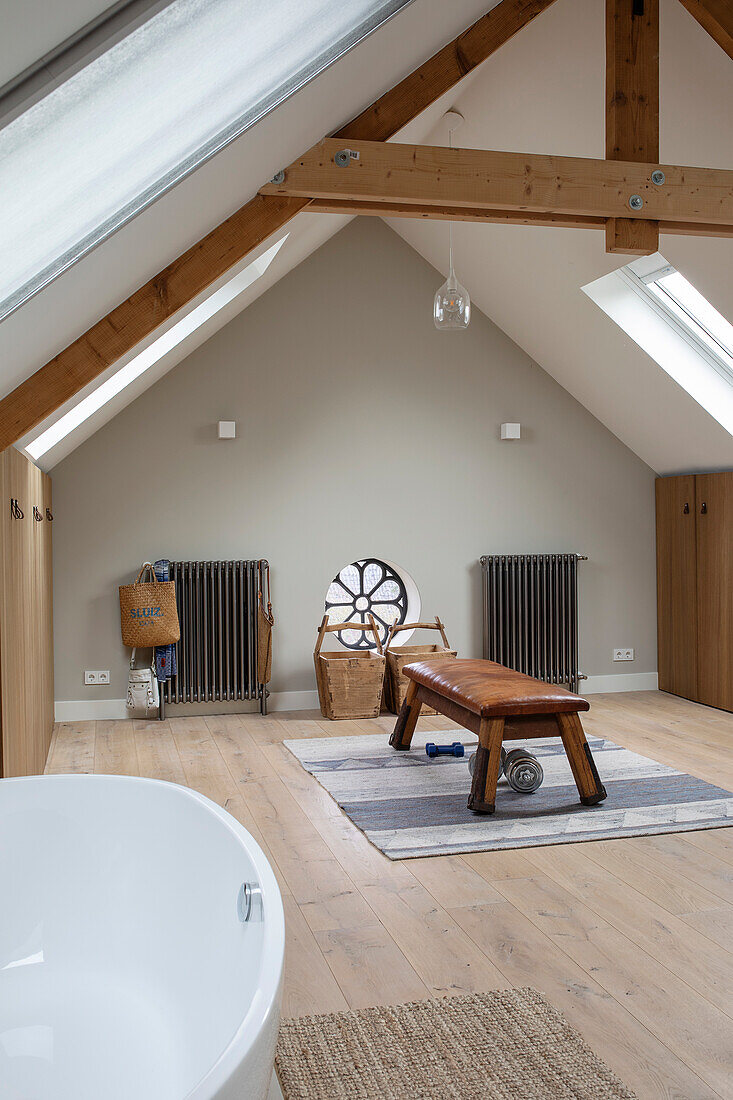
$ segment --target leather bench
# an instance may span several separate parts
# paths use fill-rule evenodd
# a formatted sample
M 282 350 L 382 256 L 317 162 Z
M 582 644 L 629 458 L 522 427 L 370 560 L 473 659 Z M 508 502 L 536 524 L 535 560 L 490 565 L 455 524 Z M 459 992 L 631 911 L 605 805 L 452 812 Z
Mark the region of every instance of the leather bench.
M 390 739 L 390 745 L 397 750 L 409 750 L 421 707 L 424 703 L 476 734 L 479 739 L 468 808 L 478 813 L 494 813 L 502 742 L 530 738 L 560 736 L 572 770 L 582 804 L 590 806 L 603 801 L 607 796 L 585 737 L 579 713 L 590 709 L 590 704 L 583 698 L 555 685 L 545 683 L 490 661 L 479 659 L 435 659 L 406 665 L 402 671 L 410 681 L 405 699 Z

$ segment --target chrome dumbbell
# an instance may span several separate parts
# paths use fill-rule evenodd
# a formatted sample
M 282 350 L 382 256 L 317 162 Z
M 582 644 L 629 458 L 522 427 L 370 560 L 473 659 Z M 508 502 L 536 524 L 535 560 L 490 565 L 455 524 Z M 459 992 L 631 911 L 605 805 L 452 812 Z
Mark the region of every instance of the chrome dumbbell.
M 501 753 L 500 764 L 498 778 L 501 778 L 504 771 L 504 765 L 507 755 L 506 751 L 502 746 Z M 469 771 L 470 775 L 473 775 L 475 768 L 476 752 L 473 752 L 470 756 L 468 760 Z
M 519 793 L 533 793 L 542 785 L 544 774 L 541 764 L 533 754 L 522 748 L 515 748 L 507 754 L 503 762 L 505 775 L 510 786 Z

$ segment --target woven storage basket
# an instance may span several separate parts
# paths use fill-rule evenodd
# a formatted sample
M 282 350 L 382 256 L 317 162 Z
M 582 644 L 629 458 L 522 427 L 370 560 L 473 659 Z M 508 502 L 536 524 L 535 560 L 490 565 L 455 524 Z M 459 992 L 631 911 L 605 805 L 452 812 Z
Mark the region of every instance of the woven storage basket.
M 386 666 L 385 671 L 384 697 L 386 708 L 396 715 L 400 711 L 409 682 L 402 672 L 404 666 L 411 663 L 438 657 L 455 658 L 458 652 L 450 649 L 443 625 L 437 615 L 434 623 L 425 622 L 407 623 L 391 628 L 385 646 Z M 407 645 L 393 649 L 389 648 L 396 634 L 407 629 L 434 629 L 440 631 L 443 644 Z M 432 708 L 423 704 L 420 712 L 422 716 L 438 713 Z
M 320 626 L 314 656 L 316 676 L 321 712 L 324 717 L 334 720 L 379 717 L 384 679 L 385 661 L 375 621 L 370 614 L 368 623 L 348 623 L 330 624 L 326 614 Z M 371 630 L 376 638 L 377 651 L 320 651 L 327 632 L 341 632 L 346 629 Z

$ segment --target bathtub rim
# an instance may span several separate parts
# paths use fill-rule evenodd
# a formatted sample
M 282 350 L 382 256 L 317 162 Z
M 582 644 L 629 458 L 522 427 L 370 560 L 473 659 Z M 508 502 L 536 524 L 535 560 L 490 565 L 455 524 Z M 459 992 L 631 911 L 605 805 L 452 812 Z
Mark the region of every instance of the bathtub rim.
M 100 781 L 122 786 L 139 785 L 162 788 L 172 788 L 201 805 L 203 809 L 217 818 L 239 841 L 253 863 L 264 901 L 263 940 L 261 953 L 263 961 L 258 985 L 248 1009 L 215 1060 L 181 1100 L 208 1100 L 225 1087 L 265 1029 L 273 1012 L 279 1017 L 284 963 L 285 935 L 284 913 L 281 894 L 275 874 L 262 849 L 250 832 L 225 809 L 195 789 L 168 781 L 145 777 L 100 773 L 56 773 L 0 778 L 0 793 L 5 784 L 94 784 Z M 264 966 L 264 958 L 272 958 L 273 966 Z M 234 893 L 232 903 L 233 911 L 238 897 Z

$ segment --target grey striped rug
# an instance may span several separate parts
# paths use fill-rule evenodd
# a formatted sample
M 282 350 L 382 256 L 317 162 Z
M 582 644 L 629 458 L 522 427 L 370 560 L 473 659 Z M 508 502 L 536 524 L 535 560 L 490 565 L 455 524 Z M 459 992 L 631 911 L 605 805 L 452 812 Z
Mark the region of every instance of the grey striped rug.
M 319 782 L 370 841 L 391 859 L 533 846 L 712 828 L 733 824 L 733 794 L 620 747 L 609 740 L 588 740 L 608 796 L 601 805 L 582 807 L 560 739 L 539 739 L 523 743 L 540 759 L 545 775 L 543 786 L 533 795 L 516 794 L 502 778 L 498 786 L 495 815 L 475 815 L 465 807 L 471 783 L 466 759 L 477 741 L 470 734 L 460 737 L 461 730 L 415 735 L 410 753 L 396 752 L 388 746 L 388 734 L 284 741 L 285 745 Z M 466 746 L 465 758 L 439 757 L 430 761 L 423 750 L 427 740 L 448 744 L 460 738 Z

